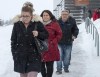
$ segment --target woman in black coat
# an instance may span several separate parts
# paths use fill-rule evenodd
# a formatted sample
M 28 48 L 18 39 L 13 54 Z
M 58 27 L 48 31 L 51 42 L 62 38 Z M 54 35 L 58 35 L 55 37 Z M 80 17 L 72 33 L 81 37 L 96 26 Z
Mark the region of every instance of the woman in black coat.
M 34 36 L 42 40 L 47 39 L 48 37 L 48 33 L 45 29 L 42 23 L 40 22 L 33 22 L 31 21 L 33 16 L 32 13 L 33 13 L 33 9 L 29 6 L 24 6 L 22 7 L 21 16 L 21 21 L 19 21 L 15 23 L 14 24 L 14 25 L 11 37 L 11 49 L 13 57 L 14 63 L 14 71 L 20 73 L 20 77 L 37 77 L 38 72 L 40 72 L 41 68 L 41 56 L 38 52 L 36 48 L 35 42 L 34 40 Z M 37 30 L 34 30 L 36 25 L 37 23 Z

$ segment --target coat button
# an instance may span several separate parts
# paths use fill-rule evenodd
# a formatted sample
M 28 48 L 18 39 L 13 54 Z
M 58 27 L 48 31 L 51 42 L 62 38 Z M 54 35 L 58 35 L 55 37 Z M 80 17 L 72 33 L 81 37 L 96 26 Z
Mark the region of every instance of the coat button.
M 15 44 L 18 45 L 20 44 Z
M 29 63 L 27 63 L 27 66 L 29 66 Z

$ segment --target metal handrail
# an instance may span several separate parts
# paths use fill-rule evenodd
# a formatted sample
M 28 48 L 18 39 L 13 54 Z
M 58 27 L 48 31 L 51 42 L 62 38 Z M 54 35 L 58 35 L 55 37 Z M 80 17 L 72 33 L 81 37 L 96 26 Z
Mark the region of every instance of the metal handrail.
M 97 56 L 99 56 L 99 35 L 98 31 L 96 27 L 90 19 L 88 16 L 85 21 L 85 25 L 86 31 L 87 33 L 91 33 L 93 37 L 93 39 L 95 42 L 95 46 L 97 49 Z
M 57 19 L 59 18 L 60 10 L 61 12 L 64 8 L 64 1 L 66 0 L 62 0 L 53 11 L 56 13 L 54 14 Z M 63 6 L 63 7 L 62 8 L 62 6 Z

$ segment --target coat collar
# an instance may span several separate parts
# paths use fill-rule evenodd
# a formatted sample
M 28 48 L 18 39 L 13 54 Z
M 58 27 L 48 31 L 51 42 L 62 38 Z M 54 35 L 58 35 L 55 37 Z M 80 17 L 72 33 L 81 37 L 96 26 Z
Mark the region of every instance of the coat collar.
M 38 21 L 42 22 L 42 19 L 39 15 L 35 15 L 31 21 L 34 22 L 40 22 Z M 12 19 L 12 23 L 17 23 L 15 22 L 21 21 L 21 15 L 17 15 Z

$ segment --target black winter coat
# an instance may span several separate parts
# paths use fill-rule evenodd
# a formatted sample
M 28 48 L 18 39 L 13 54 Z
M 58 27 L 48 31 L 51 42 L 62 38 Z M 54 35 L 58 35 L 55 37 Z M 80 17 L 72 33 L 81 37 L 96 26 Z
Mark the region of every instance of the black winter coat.
M 70 16 L 66 22 L 64 22 L 60 19 L 59 18 L 58 22 L 62 30 L 62 38 L 59 43 L 60 44 L 72 44 L 72 43 L 74 39 L 72 39 L 72 36 L 78 37 L 77 36 L 79 32 L 79 30 L 76 24 L 76 22 L 74 18 L 71 17 Z
M 14 63 L 14 71 L 21 73 L 26 73 L 32 71 L 34 71 L 39 72 L 41 68 L 41 57 L 36 48 L 35 42 L 34 41 L 34 37 L 32 33 L 33 29 L 34 31 L 35 25 L 37 23 L 37 30 L 39 33 L 38 37 L 36 37 L 43 40 L 48 38 L 48 33 L 45 29 L 42 23 L 40 22 L 34 22 L 30 22 L 29 27 L 28 25 L 27 30 L 25 27 L 23 23 L 21 22 L 23 21 L 17 21 L 19 22 L 15 23 L 13 29 L 11 37 L 11 49 L 13 57 Z

